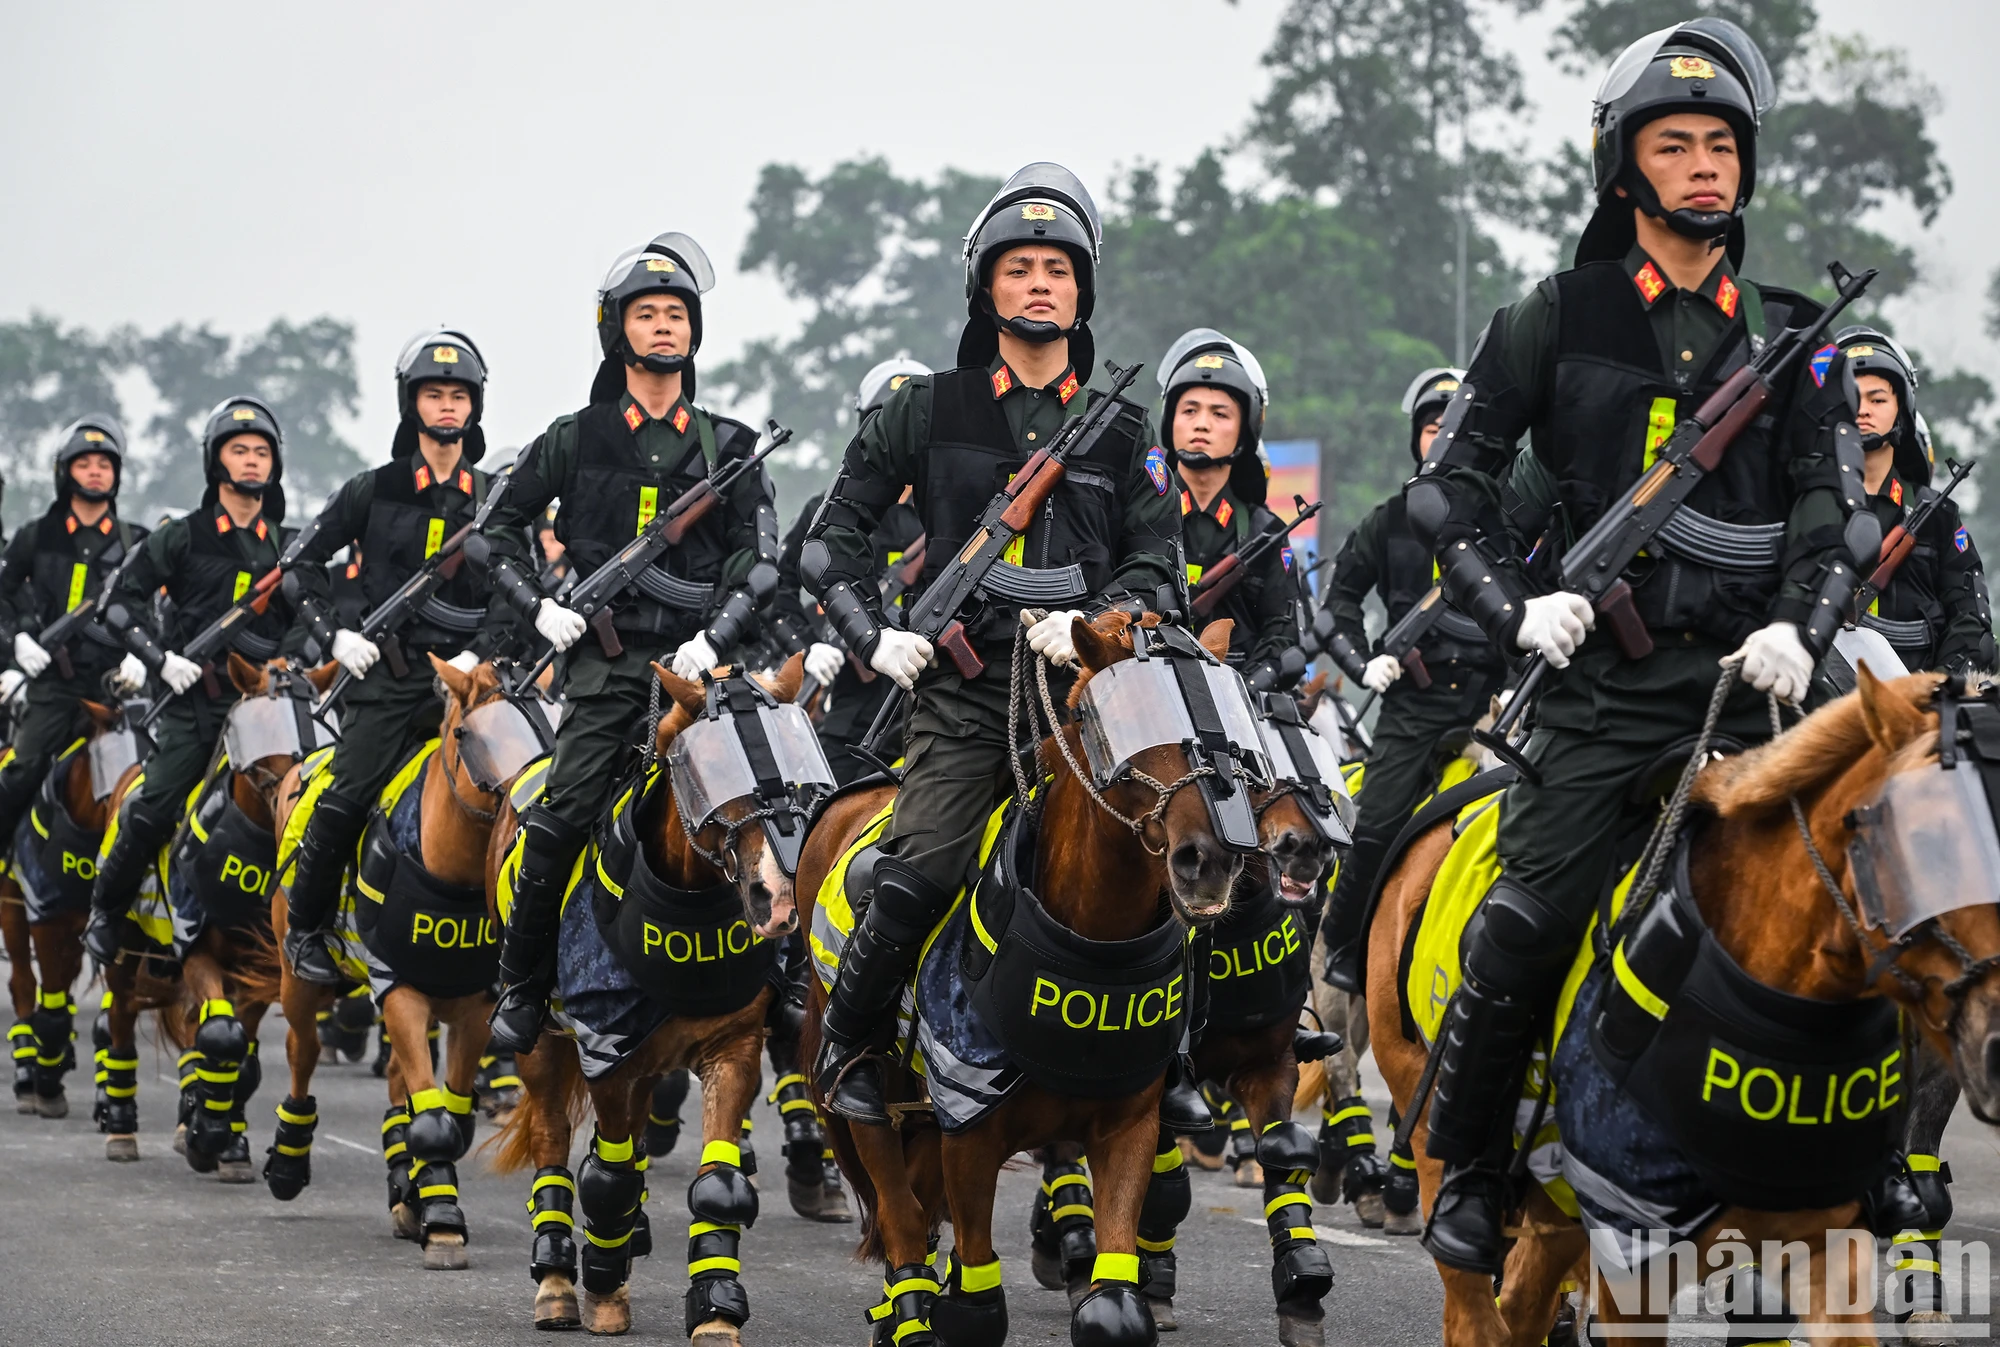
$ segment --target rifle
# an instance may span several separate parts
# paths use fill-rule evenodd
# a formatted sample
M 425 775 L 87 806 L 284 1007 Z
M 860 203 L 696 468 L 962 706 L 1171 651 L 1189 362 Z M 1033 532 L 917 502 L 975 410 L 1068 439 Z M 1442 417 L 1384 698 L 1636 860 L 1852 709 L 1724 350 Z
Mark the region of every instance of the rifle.
M 1856 593 L 1853 610 L 1857 620 L 1888 585 L 1915 547 L 1918 533 L 1969 474 L 1977 462 L 1962 464 L 1948 459 L 1947 466 L 1952 478 L 1946 486 L 1920 502 L 1903 521 L 1895 526 L 1883 541 L 1877 567 Z
M 1829 330 L 1840 313 L 1863 292 L 1878 273 L 1872 268 L 1856 276 L 1836 260 L 1827 267 L 1837 295 L 1810 327 L 1788 327 L 1724 382 L 1689 419 L 1677 425 L 1652 465 L 1563 556 L 1560 587 L 1582 594 L 1607 622 L 1626 659 L 1641 659 L 1654 649 L 1622 572 L 1722 459 L 1733 443 L 1776 394 L 1775 382 Z M 1512 764 L 1531 782 L 1540 777 L 1512 745 L 1510 735 L 1545 676 L 1546 661 L 1537 653 L 1531 656 L 1511 702 L 1490 730 L 1473 732 L 1475 739 Z
M 1440 586 L 1434 586 L 1383 637 L 1382 652 L 1397 658 L 1417 688 L 1428 689 L 1433 681 L 1416 646 L 1448 608 Z
M 104 598 L 113 592 L 124 573 L 138 555 L 140 544 L 127 550 L 115 568 L 103 580 L 96 595 L 83 600 L 47 625 L 35 639 L 38 644 L 51 655 L 51 664 L 42 671 L 54 668 L 63 679 L 74 679 L 75 671 L 69 652 L 69 642 L 95 620 Z
M 396 635 L 443 586 L 457 575 L 466 560 L 465 545 L 468 538 L 482 529 L 511 486 L 514 463 L 503 470 L 474 517 L 450 536 L 415 572 L 362 621 L 358 634 L 379 644 L 392 674 L 400 679 L 408 673 L 408 663 Z M 354 676 L 344 667 L 311 712 L 315 719 L 322 719 L 337 703 Z
M 884 613 L 890 611 L 917 582 L 921 577 L 926 557 L 927 535 L 920 534 L 884 576 L 881 592 Z
M 1289 524 L 1275 516 L 1241 548 L 1227 555 L 1204 573 L 1191 598 L 1191 610 L 1196 617 L 1206 619 L 1241 581 L 1250 567 L 1259 561 L 1272 547 L 1280 545 L 1289 535 L 1323 508 L 1323 501 L 1308 505 L 1302 496 L 1295 496 L 1296 516 Z
M 670 547 L 678 545 L 693 526 L 725 498 L 725 493 L 744 475 L 792 438 L 792 430 L 780 427 L 774 419 L 767 421 L 768 444 L 749 457 L 715 465 L 709 474 L 682 493 L 641 530 L 636 537 L 573 588 L 565 605 L 586 619 L 607 658 L 616 658 L 625 649 L 613 626 L 610 605 L 638 582 L 639 576 Z M 558 653 L 551 644 L 516 686 L 531 684 Z
M 238 626 L 266 612 L 271 598 L 278 590 L 291 565 L 296 562 L 295 547 L 228 609 L 187 643 L 179 652 L 184 658 L 204 666 L 230 642 Z M 151 704 L 136 726 L 138 732 L 145 733 L 169 704 L 181 696 L 170 691 Z
M 1133 382 L 1142 368 L 1141 362 L 1122 368 L 1107 359 L 1105 367 L 1113 382 L 1109 393 L 1084 412 L 1071 415 L 1046 446 L 1037 451 L 987 505 L 967 542 L 906 612 L 904 629 L 922 637 L 949 656 L 963 678 L 978 677 L 986 666 L 972 648 L 959 614 L 1018 537 L 1024 536 L 1043 505 L 1063 477 L 1070 455 L 1090 452 L 1117 415 L 1120 396 Z M 885 700 L 861 747 L 872 756 L 873 746 L 899 713 L 907 693 L 899 687 Z

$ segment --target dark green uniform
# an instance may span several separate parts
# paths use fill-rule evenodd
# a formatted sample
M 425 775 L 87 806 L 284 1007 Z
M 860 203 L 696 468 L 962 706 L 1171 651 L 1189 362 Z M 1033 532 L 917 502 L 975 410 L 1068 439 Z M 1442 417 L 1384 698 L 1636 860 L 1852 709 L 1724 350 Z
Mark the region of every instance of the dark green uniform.
M 1952 500 L 1944 500 L 1920 530 L 1915 545 L 1883 591 L 1860 617 L 1860 625 L 1880 631 L 1911 670 L 1938 669 L 1958 673 L 1995 668 L 1996 656 L 1989 597 L 1980 556 Z M 1886 534 L 1910 515 L 1934 490 L 1931 486 L 1912 484 L 1894 469 L 1869 500 Z
M 1248 678 L 1262 666 L 1268 666 L 1274 679 L 1279 655 L 1298 644 L 1297 624 L 1291 600 L 1294 590 L 1289 572 L 1291 549 L 1285 545 L 1268 549 L 1210 615 L 1210 620 L 1229 618 L 1233 623 L 1228 661 Z M 1183 486 L 1179 493 L 1187 584 L 1191 593 L 1208 568 L 1241 549 L 1276 517 L 1263 504 L 1247 503 L 1227 484 L 1205 508 L 1198 507 L 1191 492 Z

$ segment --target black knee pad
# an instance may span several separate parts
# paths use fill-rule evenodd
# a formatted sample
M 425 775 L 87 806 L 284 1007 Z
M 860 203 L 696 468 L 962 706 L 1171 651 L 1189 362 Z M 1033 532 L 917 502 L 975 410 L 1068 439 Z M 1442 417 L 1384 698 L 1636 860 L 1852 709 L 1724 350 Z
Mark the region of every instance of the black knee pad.
M 699 1174 L 691 1181 L 687 1194 L 687 1209 L 697 1220 L 750 1227 L 758 1215 L 758 1194 L 741 1169 L 734 1165 L 719 1164 L 714 1168 Z
M 702 1276 L 693 1281 L 686 1292 L 685 1331 L 691 1338 L 698 1326 L 720 1317 L 740 1328 L 748 1319 L 750 1312 L 747 1291 L 734 1275 Z
M 1004 1289 L 997 1285 L 985 1290 L 968 1292 L 957 1286 L 962 1270 L 955 1268 L 950 1286 L 932 1302 L 929 1321 L 938 1340 L 953 1347 L 1002 1347 L 1007 1335 L 1008 1321 Z
M 1275 1257 L 1272 1272 L 1273 1293 L 1278 1305 L 1287 1312 L 1309 1318 L 1317 1318 L 1320 1310 L 1319 1303 L 1330 1291 L 1334 1274 L 1325 1249 L 1316 1243 L 1299 1243 Z
M 1090 1292 L 1080 1301 L 1072 1315 L 1071 1340 L 1073 1347 L 1155 1347 L 1158 1341 L 1157 1326 L 1137 1287 L 1127 1283 L 1115 1282 L 1100 1286 Z
M 1316 1170 L 1319 1158 L 1318 1141 L 1310 1131 L 1298 1123 L 1285 1121 L 1268 1127 L 1257 1141 L 1257 1158 L 1267 1174 L 1301 1170 L 1309 1173 Z
M 522 819 L 524 835 L 522 869 L 547 874 L 559 870 L 566 871 L 589 838 L 589 830 L 566 822 L 538 804 L 528 810 Z
M 1583 933 L 1582 922 L 1564 913 L 1529 888 L 1504 875 L 1495 881 L 1469 922 L 1461 940 L 1461 961 L 1467 977 L 1492 995 L 1538 1002 L 1545 998 L 1570 966 Z
M 1147 1188 L 1138 1220 L 1138 1229 L 1145 1237 L 1156 1240 L 1165 1238 L 1186 1219 L 1191 1209 L 1191 1183 L 1185 1167 L 1177 1164 L 1172 1169 L 1154 1173 Z
M 577 1195 L 588 1221 L 594 1225 L 604 1225 L 621 1233 L 627 1230 L 636 1211 L 645 1185 L 644 1174 L 633 1168 L 617 1166 L 602 1160 L 593 1152 L 587 1155 L 577 1174 Z
M 249 1038 L 241 1021 L 232 1014 L 214 1014 L 204 1020 L 197 1029 L 193 1047 L 205 1056 L 211 1064 L 241 1063 L 249 1053 Z
M 461 1153 L 462 1134 L 456 1121 L 445 1107 L 439 1105 L 414 1112 L 404 1134 L 412 1158 L 434 1163 L 455 1161 Z
M 893 856 L 883 855 L 874 863 L 873 894 L 865 920 L 888 941 L 900 945 L 912 945 L 925 939 L 950 902 L 952 895 L 913 867 Z

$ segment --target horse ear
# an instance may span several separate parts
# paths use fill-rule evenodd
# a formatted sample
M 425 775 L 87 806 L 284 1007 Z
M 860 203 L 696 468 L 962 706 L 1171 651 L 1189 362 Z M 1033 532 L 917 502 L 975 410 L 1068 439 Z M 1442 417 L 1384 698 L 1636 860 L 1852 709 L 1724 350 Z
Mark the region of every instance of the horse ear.
M 1226 661 L 1234 625 L 1233 619 L 1223 618 L 1210 622 L 1203 630 L 1199 638 L 1203 647 L 1219 661 Z
M 1898 690 L 1876 678 L 1864 662 L 1857 666 L 1857 689 L 1863 720 L 1871 739 L 1886 753 L 1894 753 L 1926 729 L 1929 717 Z
M 704 712 L 706 705 L 705 689 L 700 685 L 683 679 L 661 664 L 654 662 L 652 667 L 659 681 L 673 702 L 684 710 L 692 717 L 698 717 Z
M 261 667 L 252 663 L 235 651 L 231 651 L 228 660 L 228 668 L 231 681 L 243 696 L 255 697 L 263 695 L 268 689 L 269 683 L 268 673 Z
M 1072 623 L 1072 640 L 1078 658 L 1086 670 L 1095 672 L 1130 655 L 1130 642 L 1122 637 L 1130 622 L 1130 615 L 1120 612 L 1104 614 L 1098 621 L 1102 628 L 1077 617 Z
M 338 676 L 340 667 L 336 661 L 329 661 L 305 673 L 305 677 L 317 693 L 324 694 Z
M 470 707 L 476 694 L 473 675 L 469 672 L 462 671 L 434 652 L 428 656 L 436 674 L 452 697 L 463 707 Z
M 795 700 L 804 677 L 803 665 L 804 651 L 799 651 L 790 656 L 774 677 L 760 680 L 778 701 L 788 703 Z
M 80 704 L 87 717 L 98 730 L 105 731 L 113 729 L 121 720 L 120 714 L 114 709 L 89 700 L 83 700 Z

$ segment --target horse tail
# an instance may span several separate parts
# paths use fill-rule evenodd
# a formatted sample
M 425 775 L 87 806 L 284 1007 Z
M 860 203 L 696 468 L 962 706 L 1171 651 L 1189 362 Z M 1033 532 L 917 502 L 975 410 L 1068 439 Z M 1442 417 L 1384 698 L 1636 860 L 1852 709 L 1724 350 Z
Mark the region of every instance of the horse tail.
M 482 1144 L 496 1173 L 514 1173 L 533 1166 L 543 1142 L 560 1142 L 566 1151 L 568 1137 L 545 1136 L 544 1102 L 566 1119 L 567 1129 L 572 1136 L 588 1115 L 589 1095 L 576 1053 L 566 1041 L 544 1039 L 547 1048 L 517 1061 L 517 1074 L 521 1077 L 520 1098 L 498 1130 Z M 546 1056 L 547 1062 L 534 1060 Z
M 848 1122 L 822 1107 L 826 1133 L 840 1169 L 848 1181 L 859 1211 L 859 1236 L 855 1254 L 856 1260 L 879 1262 L 885 1255 L 877 1214 L 878 1195 L 869 1173 L 854 1147 Z
M 282 975 L 278 946 L 271 932 L 260 927 L 230 932 L 229 938 L 234 956 L 228 974 L 235 993 L 234 1000 L 245 1003 L 277 1004 L 281 999 Z

